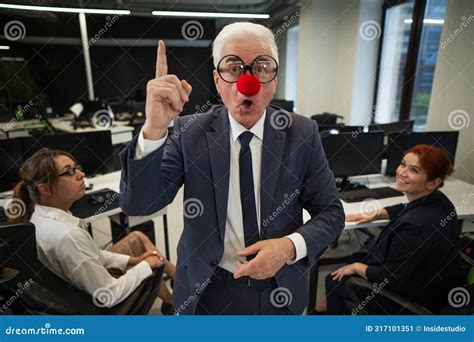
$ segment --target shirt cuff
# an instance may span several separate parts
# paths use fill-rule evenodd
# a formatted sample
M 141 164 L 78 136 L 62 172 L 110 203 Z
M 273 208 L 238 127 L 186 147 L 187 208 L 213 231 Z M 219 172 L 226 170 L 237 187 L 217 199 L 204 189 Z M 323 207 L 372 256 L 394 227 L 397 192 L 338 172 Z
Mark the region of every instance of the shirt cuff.
M 106 261 L 106 267 L 115 267 L 124 270 L 127 268 L 128 262 L 130 258 L 130 256 L 123 254 L 112 252 L 105 250 L 101 250 L 102 255 Z
M 143 158 L 147 155 L 161 147 L 165 142 L 168 136 L 168 130 L 166 133 L 165 137 L 162 138 L 157 140 L 148 140 L 143 137 L 143 130 L 141 130 L 138 137 L 135 154 L 135 160 L 138 160 Z
M 137 269 L 138 274 L 142 275 L 143 278 L 141 279 L 145 279 L 149 277 L 153 274 L 153 272 L 149 264 L 144 260 L 143 260 L 135 266 L 133 267 Z
M 293 233 L 287 236 L 293 243 L 295 247 L 296 255 L 295 259 L 291 260 L 286 263 L 289 265 L 291 265 L 297 262 L 303 258 L 307 256 L 307 248 L 306 243 L 303 237 L 300 233 Z

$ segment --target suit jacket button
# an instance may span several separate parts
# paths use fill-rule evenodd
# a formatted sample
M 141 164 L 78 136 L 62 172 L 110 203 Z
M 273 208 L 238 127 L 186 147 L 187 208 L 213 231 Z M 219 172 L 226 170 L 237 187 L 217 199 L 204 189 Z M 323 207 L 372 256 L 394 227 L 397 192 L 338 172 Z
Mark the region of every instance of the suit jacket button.
M 211 260 L 210 264 L 213 268 L 214 267 L 218 265 L 218 261 L 214 261 L 216 260 L 212 261 Z

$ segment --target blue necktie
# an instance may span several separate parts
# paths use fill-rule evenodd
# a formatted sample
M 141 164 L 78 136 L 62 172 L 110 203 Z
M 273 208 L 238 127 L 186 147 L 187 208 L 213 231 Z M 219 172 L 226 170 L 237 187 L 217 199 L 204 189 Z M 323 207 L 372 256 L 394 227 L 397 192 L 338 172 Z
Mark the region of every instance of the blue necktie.
M 253 137 L 253 133 L 246 131 L 239 136 L 241 147 L 239 157 L 240 190 L 243 219 L 245 244 L 246 247 L 259 241 L 259 233 L 257 221 L 254 187 L 252 165 L 252 156 L 249 144 Z M 252 256 L 246 258 L 249 260 L 253 258 Z

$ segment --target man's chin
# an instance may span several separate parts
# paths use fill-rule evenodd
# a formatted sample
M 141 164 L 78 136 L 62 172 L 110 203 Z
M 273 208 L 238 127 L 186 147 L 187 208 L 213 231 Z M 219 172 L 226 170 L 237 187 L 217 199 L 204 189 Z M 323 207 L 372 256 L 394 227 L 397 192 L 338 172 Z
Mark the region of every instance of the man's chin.
M 248 128 L 248 126 L 252 126 L 258 121 L 259 117 L 258 115 L 254 113 L 250 114 L 246 113 L 240 113 L 235 116 L 234 117 L 237 122 L 244 126 Z

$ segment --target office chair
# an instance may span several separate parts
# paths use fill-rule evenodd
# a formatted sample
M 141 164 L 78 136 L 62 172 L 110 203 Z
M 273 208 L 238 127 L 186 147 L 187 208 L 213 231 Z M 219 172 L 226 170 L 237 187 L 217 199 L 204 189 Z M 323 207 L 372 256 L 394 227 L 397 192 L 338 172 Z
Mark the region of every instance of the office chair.
M 465 296 L 460 300 L 467 300 L 467 304 L 456 307 L 448 304 L 438 312 L 433 312 L 420 304 L 391 290 L 380 288 L 374 296 L 374 285 L 369 281 L 360 277 L 352 276 L 345 281 L 345 285 L 351 298 L 351 302 L 347 307 L 357 308 L 357 314 L 366 315 L 379 315 L 384 313 L 379 307 L 386 305 L 397 308 L 401 312 L 398 314 L 421 315 L 470 315 L 474 314 L 474 283 L 470 282 L 468 277 L 469 271 L 474 272 L 474 260 L 466 253 L 466 249 L 470 249 L 474 242 L 469 239 L 463 239 L 461 243 L 461 247 L 459 252 L 462 265 L 461 271 L 464 282 L 463 286 L 455 289 L 459 295 L 450 295 L 455 303 L 458 304 L 453 298 L 456 296 L 460 297 Z M 369 296 L 374 300 L 369 302 L 365 305 L 360 305 Z
M 0 255 L 0 270 L 9 270 L 0 272 L 0 291 L 4 300 L 15 298 L 10 308 L 13 314 L 49 314 L 58 315 L 69 314 L 82 315 L 147 314 L 157 296 L 163 273 L 164 266 L 155 269 L 152 277 L 145 280 L 138 300 L 134 300 L 138 294 L 134 292 L 122 302 L 110 308 L 95 306 L 92 296 L 80 290 L 70 283 L 61 278 L 44 266 L 38 259 L 34 225 L 30 223 L 20 223 L 18 224 L 0 224 L 0 247 L 2 251 Z M 25 290 L 20 295 L 19 287 Z M 30 285 L 26 286 L 27 281 Z
M 337 114 L 334 114 L 325 112 L 321 114 L 312 115 L 311 118 L 312 119 L 316 121 L 317 121 L 318 126 L 325 125 L 336 125 L 337 120 L 338 118 L 343 119 L 343 116 L 341 116 Z

